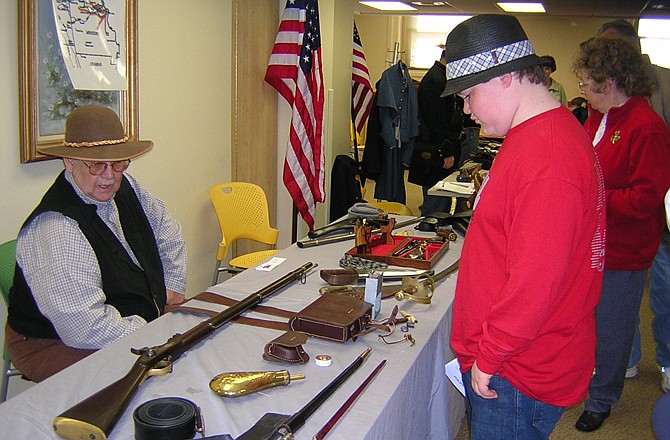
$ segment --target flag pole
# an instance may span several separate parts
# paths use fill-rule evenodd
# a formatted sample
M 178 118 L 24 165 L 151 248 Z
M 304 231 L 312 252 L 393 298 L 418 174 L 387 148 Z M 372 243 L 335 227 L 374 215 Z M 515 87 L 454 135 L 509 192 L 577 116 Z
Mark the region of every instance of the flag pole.
M 356 168 L 360 181 L 361 187 L 365 186 L 365 178 L 362 174 L 361 169 L 361 159 L 359 156 L 358 145 L 357 140 L 358 134 L 355 121 L 355 109 L 354 104 L 352 99 L 351 108 L 351 122 L 353 129 L 353 137 L 354 159 L 356 164 Z
M 296 243 L 297 241 L 297 226 L 299 213 L 296 205 L 294 203 L 293 205 L 292 224 L 291 243 Z

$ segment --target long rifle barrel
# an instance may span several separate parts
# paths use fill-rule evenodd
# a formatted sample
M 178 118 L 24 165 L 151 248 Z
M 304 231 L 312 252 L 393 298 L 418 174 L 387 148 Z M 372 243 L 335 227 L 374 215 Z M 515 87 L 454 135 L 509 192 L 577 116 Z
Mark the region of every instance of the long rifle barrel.
M 163 345 L 132 351 L 140 355 L 130 370 L 125 376 L 62 413 L 53 420 L 53 428 L 59 436 L 72 440 L 84 439 L 95 440 L 104 440 L 114 427 L 144 380 L 150 375 L 165 374 L 171 371 L 171 362 L 225 324 L 231 321 L 292 282 L 301 278 L 317 264 L 308 262 L 269 285 L 252 294 L 208 320 L 204 321 L 182 334 L 175 334 Z

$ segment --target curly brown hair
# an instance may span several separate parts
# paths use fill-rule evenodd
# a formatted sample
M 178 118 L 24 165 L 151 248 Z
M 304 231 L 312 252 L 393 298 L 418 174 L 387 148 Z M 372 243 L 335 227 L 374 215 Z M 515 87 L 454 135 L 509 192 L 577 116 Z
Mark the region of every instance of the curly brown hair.
M 594 37 L 581 43 L 579 53 L 573 65 L 573 70 L 577 74 L 583 73 L 594 82 L 594 91 L 601 92 L 606 80 L 610 79 L 628 96 L 641 95 L 647 97 L 651 96 L 653 83 L 647 72 L 641 55 L 634 46 L 625 40 L 618 38 Z

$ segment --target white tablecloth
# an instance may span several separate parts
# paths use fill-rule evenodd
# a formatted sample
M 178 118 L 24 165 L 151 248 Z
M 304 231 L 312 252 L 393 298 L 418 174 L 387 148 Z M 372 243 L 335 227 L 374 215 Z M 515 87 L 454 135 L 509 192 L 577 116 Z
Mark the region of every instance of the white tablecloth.
M 385 358 L 386 365 L 326 438 L 339 439 L 450 439 L 457 434 L 464 411 L 464 400 L 445 376 L 444 365 L 454 357 L 448 345 L 456 273 L 439 284 L 430 306 L 398 301 L 392 298 L 383 301 L 380 316 L 387 316 L 395 305 L 415 315 L 419 323 L 410 331 L 417 343 L 413 347 L 407 342 L 387 346 L 374 332 L 343 344 L 312 338 L 303 346 L 312 358 L 308 364 L 292 366 L 264 361 L 261 356 L 264 345 L 281 334 L 275 330 L 238 324 L 228 324 L 174 362 L 172 374 L 150 378 L 142 385 L 108 439 L 133 439 L 132 411 L 142 403 L 155 398 L 170 396 L 187 398 L 202 408 L 207 436 L 228 433 L 235 437 L 247 430 L 266 412 L 293 414 L 302 407 L 369 346 L 373 352 L 356 373 L 322 405 L 296 434 L 296 439 L 310 439 L 321 428 L 368 375 Z M 127 373 L 136 358 L 129 349 L 163 344 L 174 333 L 186 331 L 207 317 L 184 313 L 170 313 L 0 405 L 0 437 L 14 440 L 23 439 L 59 438 L 51 427 L 54 417 Z M 291 246 L 277 255 L 287 259 L 270 273 L 250 269 L 208 290 L 240 300 L 310 260 L 320 265 L 311 272 L 305 284 L 295 283 L 268 299 L 262 304 L 297 311 L 317 298 L 319 287 L 325 285 L 317 273 L 321 268 L 338 268 L 337 261 L 353 244 L 353 240 L 306 249 Z M 238 398 L 221 398 L 209 389 L 209 381 L 218 373 L 240 371 L 274 371 L 283 369 L 306 374 L 306 379 Z M 462 241 L 459 237 L 434 268 L 439 271 L 459 258 Z M 332 367 L 315 366 L 314 359 L 317 354 L 330 354 L 333 358 Z M 268 315 L 250 314 L 265 319 Z

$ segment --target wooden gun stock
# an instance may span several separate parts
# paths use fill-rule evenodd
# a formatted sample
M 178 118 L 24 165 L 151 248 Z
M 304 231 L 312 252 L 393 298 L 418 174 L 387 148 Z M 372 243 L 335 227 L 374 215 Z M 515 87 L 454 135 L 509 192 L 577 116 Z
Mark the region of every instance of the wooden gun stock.
M 67 410 L 54 419 L 53 428 L 59 436 L 72 440 L 104 440 L 114 427 L 145 379 L 153 375 L 162 375 L 171 372 L 172 362 L 188 350 L 226 323 L 236 318 L 288 284 L 303 277 L 306 272 L 317 265 L 309 262 L 289 273 L 271 284 L 252 294 L 215 316 L 195 326 L 184 333 L 174 335 L 165 344 L 155 347 L 146 347 L 138 350 L 132 349 L 133 353 L 140 355 L 128 373 L 123 377 Z
M 59 436 L 69 439 L 89 439 L 93 440 L 106 439 L 108 434 L 113 428 L 141 384 L 148 376 L 148 370 L 137 361 L 128 373 L 122 378 L 69 409 L 54 419 L 53 425 L 54 429 Z

